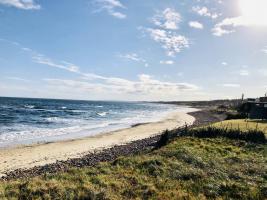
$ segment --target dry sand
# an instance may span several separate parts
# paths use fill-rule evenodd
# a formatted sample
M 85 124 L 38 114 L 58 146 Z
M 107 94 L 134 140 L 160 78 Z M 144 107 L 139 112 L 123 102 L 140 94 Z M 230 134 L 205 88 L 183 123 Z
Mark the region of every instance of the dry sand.
M 31 168 L 35 166 L 40 166 L 56 162 L 58 160 L 66 160 L 70 158 L 77 158 L 91 152 L 116 145 L 128 143 L 132 141 L 147 138 L 159 134 L 163 131 L 167 129 L 171 130 L 172 129 L 182 126 L 186 123 L 189 125 L 193 123 L 195 119 L 191 116 L 185 113 L 180 112 L 176 112 L 171 114 L 165 119 L 161 121 L 139 125 L 134 127 L 97 135 L 96 136 L 73 140 L 56 142 L 44 144 L 40 144 L 10 148 L 0 149 L 0 177 L 5 175 L 6 172 L 9 172 L 20 168 L 25 169 Z

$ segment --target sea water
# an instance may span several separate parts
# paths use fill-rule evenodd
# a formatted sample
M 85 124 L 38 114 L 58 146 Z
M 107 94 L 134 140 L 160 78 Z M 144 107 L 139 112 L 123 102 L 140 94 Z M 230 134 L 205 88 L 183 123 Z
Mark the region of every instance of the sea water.
M 105 132 L 126 128 L 138 123 L 143 123 L 157 121 L 165 117 L 171 112 L 178 110 L 185 110 L 186 108 L 173 105 L 139 102 L 124 102 L 102 101 L 89 101 L 67 100 L 34 99 L 18 98 L 6 98 L 2 97 L 0 100 L 0 147 L 5 147 L 15 145 L 50 142 L 69 139 L 73 139 L 96 135 Z

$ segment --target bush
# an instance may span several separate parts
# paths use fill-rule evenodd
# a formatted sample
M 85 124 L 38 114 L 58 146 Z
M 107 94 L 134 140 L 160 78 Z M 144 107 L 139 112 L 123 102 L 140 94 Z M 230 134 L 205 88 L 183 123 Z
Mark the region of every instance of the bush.
M 170 134 L 168 130 L 166 130 L 161 136 L 158 142 L 156 143 L 155 148 L 156 149 L 160 149 L 162 147 L 167 145 L 170 139 Z
M 239 119 L 246 119 L 247 117 L 248 116 L 244 113 L 227 113 L 226 116 L 227 114 L 226 120 Z

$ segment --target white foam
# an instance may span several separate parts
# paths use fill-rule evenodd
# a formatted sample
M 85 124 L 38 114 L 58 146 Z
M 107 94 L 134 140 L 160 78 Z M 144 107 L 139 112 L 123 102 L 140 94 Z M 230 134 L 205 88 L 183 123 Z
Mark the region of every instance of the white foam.
M 102 116 L 102 117 L 107 115 L 107 112 L 99 112 L 101 113 L 97 113 L 97 115 Z
M 105 119 L 107 118 L 91 120 L 81 119 L 72 119 L 56 117 L 51 117 L 44 119 L 49 122 L 53 122 L 60 125 L 64 125 L 64 127 L 55 128 L 40 127 L 36 127 L 25 125 L 18 124 L 11 128 L 5 127 L 0 127 L 0 147 L 20 144 L 24 144 L 40 142 L 55 141 L 67 139 L 74 139 L 83 137 L 90 136 L 104 132 L 122 129 L 122 128 L 126 128 L 138 123 L 156 122 L 164 118 L 172 112 L 191 112 L 197 110 L 187 107 L 175 107 L 170 106 L 167 110 L 159 110 L 155 109 L 154 111 L 145 110 L 141 111 L 140 110 L 131 112 L 119 113 L 125 116 L 120 119 Z M 99 112 L 98 115 L 102 117 L 106 116 L 110 112 Z

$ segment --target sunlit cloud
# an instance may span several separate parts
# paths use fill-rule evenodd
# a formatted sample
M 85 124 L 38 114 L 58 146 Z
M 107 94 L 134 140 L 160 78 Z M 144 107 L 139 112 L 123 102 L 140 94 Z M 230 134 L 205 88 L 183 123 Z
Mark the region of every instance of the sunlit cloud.
M 241 15 L 236 17 L 232 17 L 223 19 L 222 21 L 216 24 L 212 30 L 213 35 L 217 36 L 221 36 L 232 33 L 236 32 L 235 28 L 238 27 L 262 26 L 267 26 L 267 20 L 266 22 L 267 14 L 266 9 L 267 5 L 267 1 L 265 0 L 253 0 L 255 1 L 247 0 L 239 0 L 239 5 L 241 13 Z

